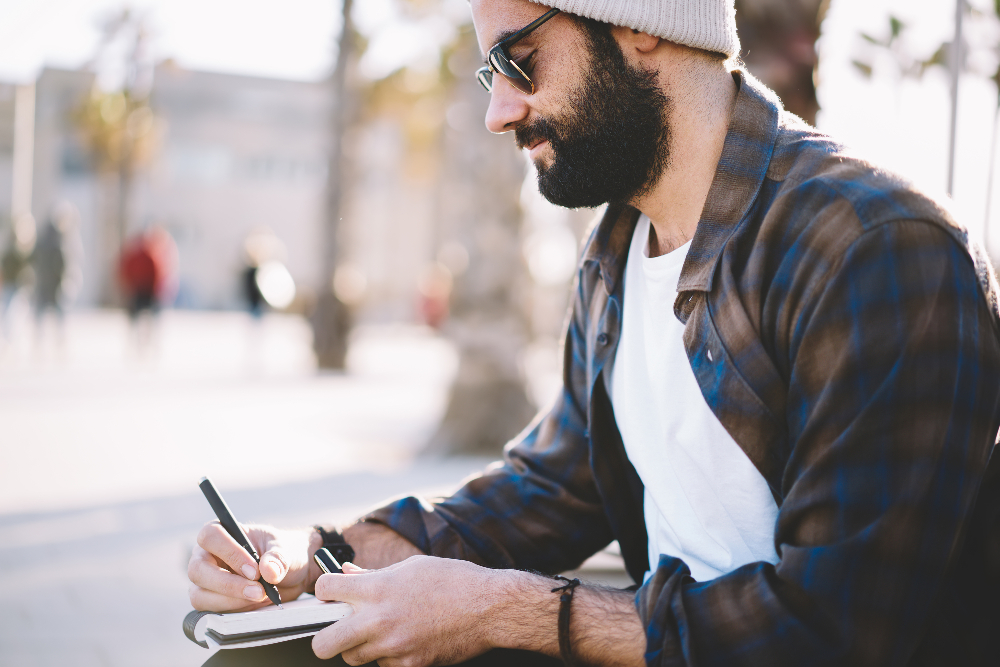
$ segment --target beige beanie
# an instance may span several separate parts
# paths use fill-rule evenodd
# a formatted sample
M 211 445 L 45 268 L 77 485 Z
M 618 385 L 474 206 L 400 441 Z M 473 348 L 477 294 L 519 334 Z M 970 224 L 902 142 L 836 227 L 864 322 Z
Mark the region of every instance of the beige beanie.
M 539 4 L 544 4 L 563 11 L 614 25 L 635 29 L 676 43 L 729 56 L 738 55 L 740 47 L 736 29 L 734 0 L 538 0 Z

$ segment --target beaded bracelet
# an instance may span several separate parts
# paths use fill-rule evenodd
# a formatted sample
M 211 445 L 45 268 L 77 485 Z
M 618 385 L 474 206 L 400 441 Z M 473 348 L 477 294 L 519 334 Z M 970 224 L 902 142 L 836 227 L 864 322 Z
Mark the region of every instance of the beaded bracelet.
M 560 587 L 553 588 L 551 592 L 560 592 L 560 606 L 558 618 L 558 638 L 561 656 L 566 667 L 575 667 L 576 663 L 572 656 L 570 637 L 570 610 L 575 588 L 581 584 L 580 580 L 575 578 L 571 580 L 557 574 L 554 578 L 568 583 Z

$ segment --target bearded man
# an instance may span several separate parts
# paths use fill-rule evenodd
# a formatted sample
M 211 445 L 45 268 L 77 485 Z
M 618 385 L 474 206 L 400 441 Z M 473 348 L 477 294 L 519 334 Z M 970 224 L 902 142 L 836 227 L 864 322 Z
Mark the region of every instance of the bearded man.
M 432 502 L 409 498 L 392 503 L 342 531 L 284 531 L 259 526 L 250 533 L 263 557 L 259 568 L 216 523 L 204 527 L 189 570 L 196 609 L 240 609 L 264 601 L 257 574 L 277 584 L 284 600 L 306 591 L 354 605 L 355 615 L 316 634 L 311 647 L 320 659 L 340 655 L 351 666 L 377 660 L 384 667 L 459 663 L 480 656 L 496 665 L 561 659 L 567 664 L 678 666 L 995 665 L 1000 655 L 1000 465 L 992 454 L 1000 420 L 1000 343 L 993 271 L 942 204 L 856 157 L 786 112 L 772 94 L 730 59 L 739 52 L 732 0 L 548 0 L 554 9 L 525 0 L 471 0 L 476 32 L 488 66 L 477 74 L 492 96 L 486 123 L 491 132 L 512 132 L 538 167 L 540 190 L 552 202 L 573 208 L 608 204 L 582 255 L 565 342 L 563 390 L 555 405 L 508 447 L 504 460 L 448 498 Z M 552 580 L 549 576 L 572 568 L 616 539 L 636 588 L 622 591 Z M 323 544 L 345 543 L 357 553 L 343 574 L 319 576 L 309 557 Z

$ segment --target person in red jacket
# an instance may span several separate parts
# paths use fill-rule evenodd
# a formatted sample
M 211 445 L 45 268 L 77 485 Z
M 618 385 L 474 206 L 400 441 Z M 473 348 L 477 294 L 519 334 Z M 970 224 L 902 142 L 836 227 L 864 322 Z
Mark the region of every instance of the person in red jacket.
M 125 298 L 127 310 L 134 327 L 138 327 L 139 317 L 144 313 L 155 314 L 163 303 L 167 302 L 173 294 L 176 285 L 177 249 L 173 239 L 163 227 L 154 227 L 127 242 L 123 247 L 119 262 L 119 280 Z M 139 336 L 144 340 L 149 336 Z

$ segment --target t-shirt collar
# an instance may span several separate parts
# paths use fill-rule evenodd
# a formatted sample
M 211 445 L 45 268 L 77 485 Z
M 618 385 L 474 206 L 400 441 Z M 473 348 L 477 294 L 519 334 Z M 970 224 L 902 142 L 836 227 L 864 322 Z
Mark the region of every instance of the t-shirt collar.
M 746 217 L 764 182 L 777 137 L 780 108 L 780 103 L 775 94 L 744 70 L 736 70 L 731 72 L 738 87 L 737 98 L 716 172 L 678 284 L 678 291 L 710 291 L 716 264 L 724 245 Z M 599 262 L 608 294 L 614 294 L 621 282 L 633 232 L 640 213 L 629 205 L 609 205 L 583 260 Z

